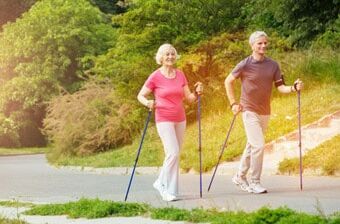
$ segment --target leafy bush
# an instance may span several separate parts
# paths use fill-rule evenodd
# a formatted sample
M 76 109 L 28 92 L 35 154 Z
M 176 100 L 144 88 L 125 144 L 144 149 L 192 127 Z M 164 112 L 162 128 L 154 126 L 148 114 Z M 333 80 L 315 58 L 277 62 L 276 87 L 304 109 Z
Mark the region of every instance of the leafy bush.
M 139 127 L 139 122 L 135 122 L 138 117 L 138 110 L 135 110 L 134 105 L 129 103 L 129 101 L 123 102 L 116 97 L 113 90 L 113 86 L 107 83 L 97 83 L 93 81 L 89 81 L 81 90 L 73 94 L 67 93 L 53 99 L 50 103 L 47 109 L 47 115 L 44 121 L 44 132 L 54 145 L 56 152 L 61 153 L 75 155 L 86 155 L 107 150 L 125 144 L 131 143 L 133 135 Z
M 283 36 L 288 37 L 294 46 L 309 46 L 312 42 L 314 40 L 325 33 L 327 29 L 329 30 L 334 29 L 331 27 L 336 27 L 335 19 L 337 21 L 339 14 L 339 8 L 340 4 L 339 1 L 329 0 L 302 0 L 298 1 L 292 0 L 257 0 L 247 2 L 242 9 L 242 17 L 244 18 L 243 23 L 250 28 L 261 29 L 273 29 L 280 33 Z
M 324 33 L 318 37 L 314 44 L 316 46 L 320 48 L 327 48 L 340 49 L 340 13 L 338 17 L 333 24 L 329 25 Z
M 4 115 L 0 113 L 0 141 L 2 146 L 7 147 L 16 147 L 20 146 L 18 131 L 18 128 L 15 122 L 10 118 L 5 117 Z
M 0 106 L 0 113 L 14 121 L 17 128 L 12 130 L 19 138 L 20 146 L 40 146 L 46 144 L 44 137 L 40 131 L 45 111 L 46 102 L 50 100 L 52 96 L 58 93 L 57 89 L 58 85 L 75 92 L 81 81 L 82 69 L 86 69 L 84 57 L 89 58 L 105 51 L 112 43 L 113 29 L 100 11 L 86 0 L 45 0 L 36 2 L 29 11 L 25 13 L 13 23 L 9 23 L 3 26 L 3 31 L 0 35 L 0 69 L 1 73 Z M 6 135 L 0 135 L 4 143 L 13 141 Z M 19 146 L 16 142 L 10 146 Z
M 0 145 L 6 147 L 13 147 L 24 146 L 28 147 L 33 146 L 41 146 L 45 145 L 45 139 L 42 135 L 40 129 L 42 126 L 42 120 L 45 115 L 44 108 L 45 110 L 45 103 L 56 90 L 56 83 L 54 79 L 50 79 L 45 76 L 36 76 L 31 78 L 23 76 L 19 76 L 11 79 L 3 84 L 0 93 L 0 117 L 5 120 L 1 125 L 7 125 L 5 129 L 6 133 L 0 131 Z M 6 121 L 11 121 L 11 125 L 9 127 Z

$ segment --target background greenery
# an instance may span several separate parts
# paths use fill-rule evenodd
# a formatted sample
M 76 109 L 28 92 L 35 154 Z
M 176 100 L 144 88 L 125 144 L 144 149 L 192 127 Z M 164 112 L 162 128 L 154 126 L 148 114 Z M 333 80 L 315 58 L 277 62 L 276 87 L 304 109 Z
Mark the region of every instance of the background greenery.
M 323 214 L 313 215 L 294 211 L 286 207 L 281 207 L 274 209 L 263 207 L 256 211 L 252 212 L 236 211 L 219 211 L 215 209 L 210 209 L 206 210 L 201 208 L 197 208 L 190 210 L 181 209 L 172 207 L 158 208 L 154 208 L 146 204 L 137 203 L 117 202 L 105 200 L 93 199 L 87 199 L 83 198 L 77 201 L 61 204 L 38 205 L 34 206 L 29 210 L 24 213 L 28 215 L 67 215 L 72 218 L 77 218 L 81 217 L 90 218 L 113 217 L 118 216 L 143 216 L 150 217 L 153 219 L 158 219 L 176 221 L 186 221 L 192 223 L 210 223 L 214 224 L 231 223 L 253 224 L 264 223 L 262 224 L 287 223 L 299 223 L 322 224 L 334 224 L 339 222 L 340 218 L 338 213 L 327 216 Z
M 250 54 L 247 38 L 253 30 L 265 30 L 270 36 L 270 49 L 268 55 L 279 62 L 288 84 L 300 76 L 307 85 L 303 94 L 303 124 L 314 121 L 326 114 L 339 110 L 339 92 L 340 2 L 332 0 L 305 0 L 301 1 L 285 0 L 216 0 L 212 1 L 190 0 L 136 0 L 124 1 L 108 0 L 44 0 L 8 1 L 0 0 L 0 147 L 32 147 L 49 145 L 49 159 L 60 164 L 78 164 L 81 159 L 84 164 L 96 166 L 118 166 L 131 164 L 140 136 L 146 111 L 136 100 L 136 95 L 147 77 L 157 66 L 154 60 L 154 55 L 158 47 L 165 42 L 172 43 L 182 56 L 176 65 L 185 72 L 191 86 L 197 80 L 204 82 L 205 90 L 203 98 L 203 135 L 205 162 L 204 169 L 209 170 L 214 164 L 226 131 L 232 116 L 228 108 L 223 81 L 238 61 Z M 294 95 L 283 96 L 274 91 L 273 114 L 267 137 L 268 142 L 296 128 L 296 99 Z M 181 157 L 183 170 L 197 168 L 197 135 L 195 105 L 186 105 L 188 128 L 185 145 Z M 140 163 L 144 165 L 158 165 L 162 163 L 162 148 L 153 125 L 150 127 Z M 245 140 L 241 122 L 238 118 L 224 160 L 232 160 L 241 153 Z M 318 98 L 318 107 L 312 106 Z M 293 120 L 287 120 L 285 116 L 291 116 Z

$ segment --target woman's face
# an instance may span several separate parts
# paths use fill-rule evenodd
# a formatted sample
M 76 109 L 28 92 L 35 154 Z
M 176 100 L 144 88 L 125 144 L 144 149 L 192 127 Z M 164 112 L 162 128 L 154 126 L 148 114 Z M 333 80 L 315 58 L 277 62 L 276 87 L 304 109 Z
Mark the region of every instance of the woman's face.
M 264 36 L 260 36 L 260 37 L 256 39 L 256 40 L 252 46 L 253 53 L 254 52 L 258 54 L 263 55 L 267 52 L 266 51 L 268 45 L 268 41 L 266 37 Z
M 175 64 L 176 60 L 176 54 L 174 49 L 173 48 L 169 48 L 167 49 L 166 49 L 163 55 L 162 60 L 162 65 L 171 66 Z

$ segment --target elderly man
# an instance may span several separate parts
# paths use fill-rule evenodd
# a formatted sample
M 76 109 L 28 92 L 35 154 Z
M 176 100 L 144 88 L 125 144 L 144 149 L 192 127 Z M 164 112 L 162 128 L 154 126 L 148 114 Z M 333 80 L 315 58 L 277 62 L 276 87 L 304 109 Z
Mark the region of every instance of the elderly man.
M 235 115 L 242 111 L 242 117 L 247 138 L 247 143 L 241 159 L 238 171 L 232 179 L 232 182 L 238 186 L 244 191 L 252 193 L 265 193 L 268 191 L 260 184 L 260 180 L 262 169 L 264 145 L 265 145 L 264 135 L 270 116 L 270 100 L 273 82 L 280 93 L 290 93 L 302 90 L 303 84 L 299 79 L 295 81 L 293 86 L 289 86 L 285 85 L 278 63 L 271 59 L 265 56 L 266 51 L 268 44 L 268 37 L 266 33 L 262 31 L 257 31 L 252 33 L 249 39 L 249 43 L 252 49 L 252 54 L 240 62 L 227 77 L 225 81 L 225 87 L 232 111 Z M 241 92 L 241 97 L 240 102 L 236 101 L 234 90 L 234 83 L 237 78 L 240 78 L 242 83 Z M 250 180 L 248 184 L 246 175 L 250 168 Z

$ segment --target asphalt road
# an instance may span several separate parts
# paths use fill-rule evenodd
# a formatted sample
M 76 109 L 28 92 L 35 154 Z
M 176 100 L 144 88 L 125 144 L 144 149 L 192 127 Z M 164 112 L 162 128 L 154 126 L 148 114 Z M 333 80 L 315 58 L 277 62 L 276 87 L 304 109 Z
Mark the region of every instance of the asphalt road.
M 275 175 L 263 176 L 262 181 L 263 185 L 267 187 L 269 193 L 258 195 L 242 192 L 232 184 L 230 175 L 217 175 L 209 194 L 206 190 L 212 175 L 208 174 L 203 176 L 203 198 L 199 198 L 199 175 L 185 174 L 180 176 L 180 196 L 178 201 L 172 202 L 166 202 L 162 201 L 157 191 L 152 188 L 152 184 L 157 175 L 135 175 L 128 199 L 129 202 L 145 202 L 157 207 L 171 206 L 190 209 L 195 207 L 210 208 L 216 208 L 224 210 L 237 210 L 252 211 L 264 206 L 274 208 L 285 206 L 300 211 L 317 214 L 321 212 L 325 214 L 329 214 L 340 211 L 340 178 L 324 177 L 304 177 L 304 190 L 299 190 L 299 176 L 281 176 Z M 83 197 L 106 199 L 123 202 L 130 175 L 96 174 L 80 171 L 54 168 L 48 165 L 44 155 L 27 155 L 25 156 L 10 156 L 0 157 L 0 200 L 12 200 L 27 201 L 38 203 L 67 202 L 77 200 Z

